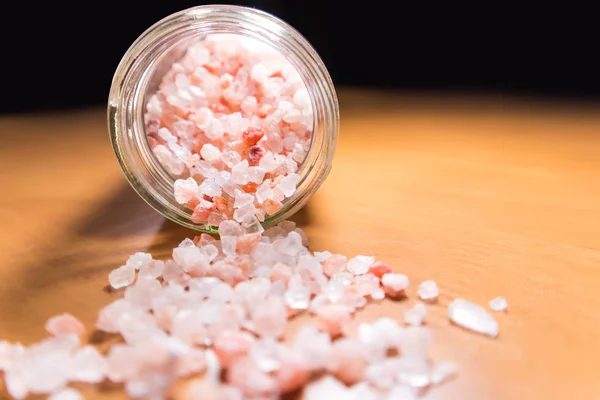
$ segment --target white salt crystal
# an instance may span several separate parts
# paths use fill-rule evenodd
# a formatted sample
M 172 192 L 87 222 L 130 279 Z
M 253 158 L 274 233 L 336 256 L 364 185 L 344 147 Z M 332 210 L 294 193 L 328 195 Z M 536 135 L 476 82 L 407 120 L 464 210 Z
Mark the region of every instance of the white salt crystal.
M 309 366 L 314 369 L 319 369 L 324 367 L 328 364 L 332 349 L 332 342 L 329 334 L 325 332 L 320 332 L 316 327 L 309 325 L 304 325 L 297 333 L 292 348 L 296 352 L 303 355 L 304 359 L 308 362 Z
M 48 400 L 83 400 L 83 397 L 80 392 L 72 388 L 64 388 L 52 394 L 48 397 Z
M 150 264 L 153 260 L 151 254 L 147 253 L 140 252 L 136 252 L 127 259 L 125 265 L 133 267 L 137 270 L 145 266 Z
M 310 289 L 303 285 L 302 279 L 299 275 L 295 274 L 290 279 L 288 283 L 288 288 L 285 294 L 285 301 L 288 306 L 293 309 L 307 309 L 310 303 L 311 293 Z
M 221 151 L 215 146 L 209 143 L 203 145 L 201 149 L 200 154 L 202 158 L 209 162 L 214 164 L 215 163 L 221 160 Z
M 298 174 L 293 173 L 286 176 L 279 182 L 278 188 L 281 190 L 285 197 L 289 197 L 293 195 L 296 190 L 297 185 L 299 181 L 300 177 Z
M 424 301 L 432 302 L 436 300 L 439 295 L 439 290 L 436 281 L 428 280 L 421 283 L 418 288 L 418 297 Z
M 230 256 L 234 256 L 237 254 L 236 251 L 237 238 L 234 236 L 224 236 L 226 237 L 221 237 L 221 240 L 222 250 L 224 254 Z
M 263 179 L 265 174 L 265 170 L 259 167 L 255 166 L 252 166 L 248 168 L 249 179 L 251 183 L 252 182 L 259 184 L 263 182 Z
M 348 261 L 347 266 L 347 271 L 355 275 L 359 275 L 364 274 L 368 272 L 369 268 L 374 262 L 374 257 L 368 256 L 358 255 Z
M 185 179 L 179 179 L 175 181 L 174 186 L 174 196 L 177 202 L 181 204 L 185 204 L 198 195 L 198 184 L 192 177 Z
M 138 275 L 138 279 L 144 279 L 146 278 L 155 279 L 161 276 L 164 269 L 164 262 L 159 260 L 152 260 L 150 263 L 144 266 L 139 270 Z
M 113 289 L 119 289 L 131 285 L 135 279 L 135 268 L 131 266 L 124 265 L 110 272 L 108 278 L 110 284 Z
M 204 133 L 209 139 L 214 140 L 222 138 L 224 133 L 224 129 L 221 122 L 216 118 L 212 117 L 207 119 L 204 125 Z
M 448 315 L 450 320 L 454 323 L 460 326 L 491 337 L 495 338 L 498 334 L 499 329 L 498 324 L 488 312 L 482 307 L 463 299 L 455 299 L 448 307 Z
M 310 97 L 306 88 L 301 88 L 296 91 L 293 97 L 293 101 L 298 107 L 302 109 L 311 105 Z
M 264 229 L 256 216 L 253 215 L 248 218 L 245 219 L 242 223 L 242 227 L 245 234 L 262 233 L 264 232 Z
M 158 136 L 165 141 L 169 143 L 172 142 L 177 142 L 177 139 L 167 128 L 163 127 L 158 130 Z
M 507 309 L 508 305 L 507 301 L 505 298 L 501 297 L 497 297 L 493 299 L 489 302 L 489 304 L 490 308 L 495 311 L 503 311 Z
M 257 201 L 261 204 L 266 200 L 272 197 L 273 193 L 273 191 L 270 186 L 271 184 L 271 180 L 267 179 L 258 187 L 256 193 L 256 197 Z
M 208 244 L 199 249 L 207 257 L 209 261 L 213 261 L 218 255 L 219 253 L 218 249 L 215 245 L 211 244 Z
M 235 183 L 239 185 L 244 185 L 248 183 L 250 178 L 249 177 L 248 169 L 249 165 L 248 160 L 243 160 L 237 164 L 232 168 L 231 175 L 231 180 Z
M 261 63 L 256 63 L 252 68 L 250 73 L 250 77 L 254 80 L 259 83 L 262 83 L 266 81 L 268 77 L 268 71 L 265 66 Z
M 239 153 L 235 151 L 231 150 L 227 150 L 222 152 L 221 156 L 221 160 L 230 168 L 232 168 L 236 165 L 241 162 L 241 157 Z
M 410 309 L 404 312 L 404 322 L 409 325 L 413 325 L 417 326 L 422 325 L 425 318 L 427 314 L 427 310 L 425 305 L 421 303 L 417 303 Z
M 237 190 L 235 194 L 234 207 L 235 208 L 239 208 L 245 205 L 249 204 L 253 204 L 254 200 L 254 196 L 250 194 L 244 192 L 240 190 Z
M 239 208 L 234 211 L 234 219 L 240 223 L 253 216 L 254 216 L 256 209 L 254 205 L 252 204 L 245 204 Z
M 199 191 L 204 194 L 211 197 L 217 196 L 221 196 L 222 191 L 221 187 L 216 183 L 214 179 L 208 178 L 207 177 L 199 186 Z
M 322 262 L 329 258 L 332 254 L 331 252 L 327 251 L 320 252 L 316 251 L 315 250 L 314 255 L 320 262 Z
M 383 300 L 385 297 L 385 293 L 383 289 L 379 288 L 376 289 L 370 293 L 370 297 L 374 300 Z
M 259 167 L 260 167 L 267 173 L 274 171 L 280 164 L 277 160 L 275 156 L 270 152 L 266 152 L 260 160 L 259 163 Z
M 233 221 L 229 220 L 225 220 L 220 224 L 218 228 L 219 230 L 219 234 L 221 237 L 230 236 L 241 236 L 243 233 L 241 226 L 237 223 Z
M 93 383 L 97 383 L 102 381 L 108 372 L 108 363 L 104 357 L 92 346 L 84 346 L 75 353 L 72 360 L 71 372 L 69 376 L 69 380 L 76 381 Z
M 394 273 L 387 273 L 382 276 L 381 282 L 385 289 L 389 289 L 395 292 L 399 293 L 407 289 L 409 285 L 409 281 L 407 276 L 402 274 Z

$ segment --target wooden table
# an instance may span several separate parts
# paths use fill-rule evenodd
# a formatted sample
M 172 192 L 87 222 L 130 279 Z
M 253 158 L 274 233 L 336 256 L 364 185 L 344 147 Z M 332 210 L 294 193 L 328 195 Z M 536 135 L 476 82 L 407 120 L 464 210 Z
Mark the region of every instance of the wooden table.
M 333 169 L 327 181 L 295 220 L 307 231 L 313 250 L 329 250 L 348 255 L 372 254 L 411 277 L 409 300 L 369 307 L 357 317 L 366 321 L 385 314 L 397 318 L 414 302 L 417 284 L 424 279 L 436 279 L 442 292 L 439 304 L 430 307 L 428 322 L 434 334 L 433 358 L 456 360 L 462 368 L 458 378 L 428 393 L 428 399 L 600 399 L 600 373 L 597 366 L 600 350 L 600 107 L 520 102 L 498 99 L 399 97 L 369 92 L 341 91 L 342 129 Z M 134 193 L 123 177 L 109 143 L 103 109 L 57 114 L 9 116 L 0 117 L 0 190 L 0 338 L 30 343 L 44 337 L 44 322 L 49 316 L 66 311 L 78 316 L 92 332 L 97 310 L 119 294 L 105 292 L 108 272 L 136 251 L 148 251 L 159 257 L 168 255 L 176 244 L 193 233 L 161 218 Z M 445 306 L 457 296 L 485 305 L 499 294 L 509 299 L 509 312 L 495 314 L 502 332 L 495 341 L 449 325 Z M 91 391 L 88 398 L 124 399 L 121 393 Z

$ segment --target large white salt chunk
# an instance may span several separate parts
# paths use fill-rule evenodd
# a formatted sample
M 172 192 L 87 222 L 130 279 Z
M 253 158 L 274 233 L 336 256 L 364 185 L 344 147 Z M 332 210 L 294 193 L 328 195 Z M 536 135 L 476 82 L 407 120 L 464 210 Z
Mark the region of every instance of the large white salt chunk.
M 256 207 L 252 204 L 246 204 L 238 208 L 234 211 L 234 219 L 239 222 L 241 223 L 247 219 L 250 218 L 255 215 Z
M 435 281 L 430 280 L 426 280 L 421 283 L 418 288 L 418 295 L 421 300 L 429 302 L 434 302 L 439 295 L 439 290 L 437 285 Z
M 250 73 L 250 77 L 254 80 L 259 83 L 262 83 L 266 81 L 268 77 L 268 71 L 265 66 L 265 65 L 261 63 L 256 63 L 252 68 Z
M 136 252 L 128 258 L 125 264 L 125 265 L 133 267 L 137 270 L 147 265 L 153 261 L 151 254 L 142 252 Z
M 248 168 L 248 172 L 250 181 L 251 182 L 259 184 L 263 182 L 263 179 L 265 175 L 265 173 L 264 169 L 254 166 L 252 166 Z
M 209 162 L 214 164 L 215 163 L 221 160 L 221 151 L 215 146 L 209 143 L 203 145 L 201 149 L 200 154 L 202 158 Z
M 381 281 L 383 288 L 388 295 L 393 297 L 402 296 L 409 285 L 408 277 L 402 274 L 394 273 L 387 273 L 382 276 Z
M 502 297 L 497 297 L 493 299 L 489 302 L 489 304 L 490 308 L 495 311 L 503 311 L 507 309 L 508 305 L 508 303 L 506 299 Z
M 237 254 L 236 251 L 237 237 L 233 236 L 224 236 L 226 237 L 221 237 L 221 240 L 222 250 L 224 254 L 230 256 L 234 256 Z
M 231 180 L 235 183 L 239 185 L 244 185 L 248 183 L 250 178 L 248 169 L 249 165 L 248 160 L 243 160 L 237 164 L 232 168 L 231 175 Z
M 253 204 L 254 200 L 254 196 L 248 193 L 246 193 L 240 190 L 237 190 L 235 194 L 234 207 L 236 209 L 249 204 Z
M 201 193 L 210 197 L 219 196 L 221 195 L 222 191 L 221 187 L 216 183 L 214 179 L 208 178 L 207 177 L 199 186 L 199 190 Z
M 119 289 L 131 285 L 135 279 L 135 268 L 131 266 L 124 265 L 110 272 L 108 278 L 110 285 L 115 289 Z
M 278 188 L 281 190 L 285 197 L 289 197 L 293 195 L 296 190 L 297 185 L 299 181 L 300 177 L 298 174 L 293 173 L 284 177 L 279 183 Z
M 271 185 L 271 181 L 270 179 L 266 179 L 257 189 L 256 193 L 256 197 L 257 201 L 261 204 L 266 200 L 273 197 L 273 191 L 270 186 Z
M 222 138 L 224 131 L 222 124 L 218 119 L 213 117 L 209 117 L 206 121 L 203 128 L 205 134 L 209 139 L 214 140 Z
M 450 320 L 454 323 L 465 328 L 494 338 L 498 335 L 499 329 L 498 324 L 488 312 L 483 307 L 463 299 L 458 298 L 454 300 L 448 307 L 448 315 Z
M 181 204 L 185 204 L 198 195 L 198 184 L 192 177 L 185 179 L 179 179 L 175 181 L 174 186 L 174 196 L 176 201 Z
M 347 271 L 355 275 L 359 275 L 367 273 L 370 267 L 374 262 L 374 257 L 370 256 L 359 255 L 348 261 L 347 266 Z
M 309 94 L 306 88 L 301 88 L 296 91 L 293 97 L 294 102 L 298 108 L 303 109 L 312 105 L 310 99 Z

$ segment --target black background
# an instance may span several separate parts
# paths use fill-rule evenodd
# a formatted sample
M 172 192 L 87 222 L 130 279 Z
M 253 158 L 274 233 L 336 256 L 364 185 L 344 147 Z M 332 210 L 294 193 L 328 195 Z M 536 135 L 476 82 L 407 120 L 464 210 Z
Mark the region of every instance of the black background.
M 592 9 L 580 8 L 572 3 L 528 7 L 503 3 L 464 7 L 420 2 L 421 8 L 410 3 L 375 1 L 355 2 L 302 0 L 260 0 L 228 3 L 256 7 L 272 13 L 294 26 L 314 45 L 328 67 L 336 86 L 365 86 L 405 91 L 480 92 L 502 95 L 600 101 L 600 63 L 598 59 L 600 28 Z M 56 2 L 40 5 L 13 2 L 11 10 L 3 10 L 2 27 L 3 45 L 2 70 L 5 82 L 2 88 L 0 109 L 2 113 L 72 108 L 106 104 L 112 76 L 120 59 L 129 46 L 146 28 L 167 15 L 186 8 L 208 3 L 174 0 L 159 2 L 90 2 L 68 3 Z

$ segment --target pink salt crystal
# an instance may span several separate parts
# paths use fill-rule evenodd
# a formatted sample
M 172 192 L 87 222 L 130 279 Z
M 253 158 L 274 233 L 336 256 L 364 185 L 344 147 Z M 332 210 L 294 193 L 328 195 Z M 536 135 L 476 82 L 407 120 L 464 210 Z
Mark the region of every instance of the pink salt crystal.
M 370 267 L 374 261 L 374 257 L 368 256 L 359 255 L 349 260 L 347 266 L 347 271 L 355 275 L 359 275 L 367 273 Z
M 219 334 L 214 341 L 214 350 L 222 366 L 226 368 L 235 360 L 239 358 L 247 355 L 250 349 L 256 340 L 253 336 L 245 332 L 239 331 L 226 331 Z
M 283 299 L 279 296 L 269 295 L 260 306 L 251 310 L 251 320 L 255 327 L 256 333 L 264 337 L 271 337 L 278 338 L 284 335 L 287 319 L 287 311 Z
M 81 400 L 84 398 L 83 397 L 80 392 L 75 389 L 71 388 L 66 388 L 58 391 L 52 394 L 48 397 L 48 400 Z
M 508 304 L 505 298 L 501 297 L 497 297 L 491 300 L 490 299 L 489 305 L 492 310 L 497 311 L 503 311 L 507 309 L 508 305 Z
M 388 265 L 378 261 L 373 263 L 370 267 L 368 272 L 374 275 L 380 279 L 386 274 L 391 273 L 393 272 L 392 268 Z
M 282 361 L 280 368 L 276 371 L 275 376 L 276 381 L 279 391 L 284 394 L 291 392 L 303 386 L 308 380 L 310 376 L 310 370 L 307 364 L 302 357 L 295 353 L 291 352 L 287 352 Z
M 150 278 L 138 278 L 135 284 L 127 288 L 125 292 L 125 299 L 132 305 L 144 310 L 149 310 L 152 306 L 152 300 L 154 295 L 161 290 L 162 286 L 156 279 Z
M 325 305 L 319 308 L 316 313 L 316 320 L 319 327 L 329 333 L 331 337 L 338 337 L 342 332 L 342 327 L 351 320 L 351 313 L 353 310 L 349 306 L 341 304 L 328 304 L 330 305 Z
M 128 286 L 134 282 L 135 278 L 135 268 L 131 266 L 125 265 L 110 272 L 108 277 L 110 285 L 115 289 L 119 289 Z
M 364 355 L 365 349 L 364 345 L 356 339 L 343 338 L 334 342 L 332 348 L 330 359 L 328 366 L 328 371 L 333 374 L 335 378 L 347 385 L 351 385 L 362 381 L 364 377 L 364 373 L 368 363 Z
M 404 322 L 409 325 L 422 325 L 425 318 L 427 314 L 426 306 L 420 303 L 417 303 L 410 309 L 404 312 Z
M 0 341 L 0 371 L 4 371 L 8 370 L 13 363 L 23 354 L 25 349 L 20 343 L 12 344 L 6 341 Z
M 266 373 L 262 371 L 247 357 L 242 357 L 233 361 L 227 371 L 227 382 L 243 391 L 249 398 L 253 398 L 253 396 L 268 395 L 275 394 L 277 387 L 275 379 Z
M 363 381 L 350 387 L 349 394 L 351 399 L 362 400 L 408 400 L 402 397 L 388 397 L 382 398 L 382 394 L 366 382 Z
M 180 285 L 184 285 L 190 280 L 190 276 L 182 269 L 182 267 L 172 260 L 168 260 L 165 264 L 163 270 L 162 277 L 164 282 L 176 284 Z
M 415 400 L 420 397 L 418 391 L 414 388 L 408 386 L 400 385 L 396 385 L 388 391 L 385 400 Z
M 96 324 L 96 328 L 102 331 L 110 333 L 118 333 L 117 324 L 118 320 L 124 315 L 132 311 L 134 307 L 126 300 L 121 298 L 114 301 L 100 310 Z
M 363 297 L 370 295 L 374 291 L 380 288 L 380 283 L 379 279 L 374 275 L 370 273 L 365 273 L 367 274 L 355 276 L 353 280 L 353 284 L 351 284 L 355 287 L 356 293 Z
M 448 315 L 450 320 L 457 325 L 465 328 L 488 336 L 494 338 L 498 335 L 498 324 L 488 312 L 482 307 L 463 299 L 455 299 L 448 307 Z
M 303 400 L 313 400 L 336 399 L 348 399 L 348 388 L 343 384 L 334 378 L 327 375 L 319 379 L 308 384 L 304 390 Z
M 346 265 L 346 257 L 338 254 L 334 254 L 322 261 L 323 271 L 326 276 L 331 277 L 336 273 L 345 271 Z
M 97 383 L 102 381 L 108 372 L 108 363 L 104 357 L 92 346 L 84 346 L 75 353 L 72 360 L 71 372 L 69 379 L 73 381 L 87 382 L 92 383 Z
M 185 383 L 183 388 L 177 394 L 175 400 L 243 400 L 242 394 L 236 391 L 237 389 L 221 384 L 217 381 L 203 377 L 204 378 L 191 380 Z
M 388 296 L 395 298 L 404 296 L 405 292 L 409 285 L 409 281 L 407 277 L 402 274 L 393 273 L 389 273 L 382 276 L 381 281 L 384 290 Z
M 428 302 L 435 302 L 439 294 L 439 290 L 437 285 L 435 281 L 430 280 L 424 281 L 419 285 L 418 290 L 418 295 L 421 300 Z
M 279 354 L 281 350 L 278 342 L 271 338 L 264 338 L 255 342 L 250 349 L 248 356 L 252 361 L 261 371 L 269 373 L 273 372 L 279 369 L 281 365 Z
M 249 233 L 241 236 L 237 238 L 236 243 L 236 254 L 249 254 L 256 245 L 261 239 L 261 233 Z
M 307 309 L 310 303 L 311 295 L 311 291 L 303 284 L 302 279 L 299 275 L 293 275 L 288 282 L 288 288 L 285 294 L 285 301 L 286 305 L 292 309 Z
M 286 285 L 290 278 L 293 274 L 292 268 L 285 264 L 280 262 L 276 262 L 271 269 L 270 278 L 272 282 L 283 281 Z
M 68 313 L 63 313 L 63 314 L 52 317 L 46 322 L 45 327 L 46 331 L 52 335 L 55 336 L 70 334 L 73 334 L 78 336 L 82 336 L 85 332 L 85 328 L 83 324 L 75 317 Z

